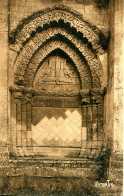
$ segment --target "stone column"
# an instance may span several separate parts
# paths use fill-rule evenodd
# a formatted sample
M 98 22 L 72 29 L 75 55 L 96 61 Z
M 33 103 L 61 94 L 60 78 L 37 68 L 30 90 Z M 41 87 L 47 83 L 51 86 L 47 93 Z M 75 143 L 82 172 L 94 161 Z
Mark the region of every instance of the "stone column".
M 124 8 L 123 4 L 124 2 L 121 0 L 117 0 L 113 3 L 115 4 L 114 7 L 115 8 L 113 16 L 114 18 L 114 30 L 115 31 L 111 32 L 114 37 L 114 94 L 113 92 L 114 98 L 114 132 L 113 136 L 114 140 L 113 145 L 113 149 L 116 151 L 120 151 L 122 154 L 123 150 L 123 92 L 124 94 L 123 88 L 124 82 L 123 77 L 124 73 L 123 75 L 124 68 L 122 67 L 124 66 L 123 62 L 124 58 L 123 59 L 124 53 L 124 44 L 123 46 L 124 40 L 124 35 L 123 20 L 124 14 L 123 16 Z
M 87 156 L 87 109 L 86 104 L 89 104 L 90 102 L 90 93 L 89 89 L 84 89 L 86 90 L 82 90 L 80 91 L 82 107 L 82 123 L 81 138 L 81 149 L 80 156 L 78 157 L 82 158 L 86 158 Z
M 27 147 L 29 144 L 29 129 L 30 131 L 30 141 L 31 139 L 31 97 L 32 95 L 30 93 L 26 92 L 23 93 L 23 98 L 21 107 L 22 113 L 21 111 L 22 117 L 22 131 L 21 129 L 22 133 L 21 137 L 22 143 L 22 151 L 24 156 L 28 156 L 29 154 L 27 148 Z M 31 146 L 31 141 L 30 144 Z
M 22 149 L 23 155 L 26 155 L 26 135 L 27 137 L 26 132 L 26 101 L 23 100 L 22 102 L 21 109 L 21 116 L 22 120 L 21 127 L 21 139 Z
M 101 127 L 99 125 L 99 121 L 102 120 L 103 122 L 103 112 L 101 117 L 100 111 L 101 112 L 99 109 L 99 105 L 101 107 L 104 107 L 103 103 L 104 97 L 104 90 L 98 89 L 91 89 L 91 100 L 92 104 L 95 104 L 95 108 L 93 105 L 93 120 L 92 127 L 93 133 L 91 134 L 93 134 L 92 138 L 93 142 L 92 140 L 92 145 L 93 149 L 91 153 L 91 157 L 99 157 L 100 154 L 102 150 L 103 146 L 101 146 L 102 142 L 101 139 L 101 135 L 99 134 L 103 134 L 101 132 Z M 102 139 L 104 139 L 103 137 Z
M 109 10 L 110 8 L 110 23 L 109 21 L 111 35 L 109 43 L 108 68 L 108 82 L 106 98 L 105 100 L 106 104 L 106 118 L 107 140 L 107 148 L 111 153 L 110 159 L 109 162 L 109 179 L 113 180 L 115 184 L 119 185 L 118 187 L 121 191 L 121 184 L 123 184 L 123 168 L 122 170 L 123 162 L 123 109 L 123 77 L 124 73 L 123 66 L 123 42 L 124 38 L 123 35 L 124 31 L 123 24 L 123 13 L 124 9 L 123 2 L 122 0 L 111 0 Z
M 10 136 L 10 151 L 13 156 L 17 156 L 15 155 L 22 156 L 28 156 L 27 148 L 28 144 L 31 148 L 32 145 L 31 130 L 31 100 L 32 94 L 30 93 L 24 92 L 24 88 L 21 92 L 18 88 L 12 88 L 11 90 L 10 88 L 11 94 L 11 117 Z
M 19 131 L 22 131 L 20 130 L 21 126 L 21 117 L 20 110 L 21 106 L 22 92 L 11 92 L 11 118 L 10 133 L 10 151 L 11 155 L 15 156 L 17 155 L 17 151 L 16 147 L 19 141 L 18 136 Z M 21 145 L 21 142 L 20 143 Z
M 87 156 L 87 132 L 86 117 L 86 107 L 82 108 L 82 114 L 83 112 L 82 119 L 82 123 L 81 138 L 81 149 L 80 158 L 86 158 Z
M 32 136 L 31 119 L 32 119 L 32 107 L 31 103 L 32 93 L 26 93 L 25 95 L 25 99 L 27 103 L 26 108 L 26 144 L 27 148 L 26 153 L 27 157 L 29 155 L 32 155 L 33 151 Z
M 82 103 L 82 137 L 81 148 L 81 152 L 80 157 L 90 157 L 90 158 L 99 156 L 100 149 L 98 145 L 98 118 L 100 118 L 98 115 L 98 105 L 101 104 L 102 106 L 103 102 L 103 91 L 102 93 L 100 89 L 94 89 L 90 90 L 88 89 L 84 89 L 86 90 L 81 90 L 80 92 Z M 94 109 L 95 107 L 95 111 Z
M 31 126 L 31 115 L 32 109 L 31 104 L 29 101 L 27 104 L 27 113 L 26 117 L 27 125 L 27 146 L 32 146 L 32 139 Z
M 18 102 L 16 106 L 16 118 L 17 116 L 16 122 L 17 134 L 16 138 L 17 136 L 16 141 L 17 146 L 21 146 L 21 122 L 22 118 L 21 120 L 22 114 L 21 113 L 22 109 L 21 106 L 21 102 Z

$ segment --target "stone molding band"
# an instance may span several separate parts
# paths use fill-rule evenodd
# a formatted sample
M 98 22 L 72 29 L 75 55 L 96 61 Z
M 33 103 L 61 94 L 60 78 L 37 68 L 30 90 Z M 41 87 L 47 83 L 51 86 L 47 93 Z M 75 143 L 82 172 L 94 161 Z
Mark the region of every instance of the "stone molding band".
M 28 103 L 29 102 L 31 103 L 32 102 L 32 98 L 35 96 L 48 96 L 57 97 L 55 98 L 60 97 L 71 97 L 80 96 L 81 102 L 81 104 L 99 104 L 103 102 L 103 98 L 106 91 L 104 88 L 104 90 L 98 89 L 90 89 L 90 90 L 88 89 L 80 90 L 80 93 L 78 94 L 73 95 L 73 93 L 71 96 L 65 95 L 59 95 L 49 94 L 51 93 L 47 94 L 42 93 L 44 92 L 34 90 L 33 88 L 26 89 L 22 87 L 23 88 L 13 87 L 11 86 L 9 89 L 12 94 L 12 100 L 16 102 L 22 102 L 20 101 Z

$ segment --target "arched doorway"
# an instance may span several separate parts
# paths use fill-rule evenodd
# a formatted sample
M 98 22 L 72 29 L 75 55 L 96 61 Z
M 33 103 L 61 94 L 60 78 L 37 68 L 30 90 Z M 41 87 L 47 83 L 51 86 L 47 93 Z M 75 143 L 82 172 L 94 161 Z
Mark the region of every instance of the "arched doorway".
M 104 142 L 103 117 L 103 89 L 104 85 L 103 78 L 103 69 L 96 53 L 104 48 L 99 45 L 96 50 L 95 38 L 98 42 L 98 37 L 92 29 L 77 18 L 77 21 L 81 23 L 83 27 L 86 25 L 84 35 L 87 34 L 87 38 L 83 36 L 82 32 L 78 32 L 74 23 L 74 27 L 70 26 L 72 20 L 68 18 L 71 14 L 67 18 L 69 24 L 62 18 L 60 10 L 54 11 L 52 9 L 51 14 L 56 14 L 58 11 L 58 17 L 57 21 L 48 21 L 49 24 L 44 23 L 41 27 L 36 24 L 37 17 L 32 19 L 33 20 L 36 32 L 32 31 L 28 38 L 24 37 L 22 41 L 18 34 L 14 45 L 17 55 L 14 66 L 14 78 L 13 85 L 10 89 L 11 93 L 11 128 L 10 133 L 11 147 L 10 149 L 12 154 L 23 156 L 38 155 L 48 157 L 86 157 L 90 158 L 97 156 Z M 20 35 L 26 29 L 21 27 Z M 87 33 L 89 28 L 92 39 Z M 67 12 L 64 10 L 63 14 Z

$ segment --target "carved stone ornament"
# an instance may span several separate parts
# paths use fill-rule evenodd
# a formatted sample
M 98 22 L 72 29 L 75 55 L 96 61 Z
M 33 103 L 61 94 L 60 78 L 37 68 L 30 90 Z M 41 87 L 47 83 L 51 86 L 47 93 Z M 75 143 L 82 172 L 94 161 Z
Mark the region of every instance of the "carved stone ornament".
M 103 100 L 103 94 L 101 90 L 93 89 L 91 91 L 91 99 L 92 103 L 96 103 L 97 104 L 102 102 Z
M 76 30 L 75 32 L 79 32 L 83 34 L 83 37 L 87 38 L 88 41 L 92 44 L 93 48 L 99 52 L 99 49 L 105 48 L 103 46 L 106 44 L 107 40 L 101 31 L 96 27 L 90 24 L 86 21 L 83 19 L 82 15 L 79 14 L 73 10 L 71 10 L 67 7 L 62 5 L 60 6 L 56 6 L 50 9 L 50 8 L 43 11 L 39 11 L 39 12 L 32 15 L 23 21 L 21 23 L 14 32 L 11 32 L 10 37 L 11 43 L 15 43 L 21 48 L 24 42 L 31 37 L 31 35 L 35 33 L 38 30 L 42 31 L 43 28 L 45 23 L 48 28 L 50 26 L 51 22 L 54 22 L 58 24 L 62 22 L 62 24 L 64 24 L 68 23 L 70 28 L 72 28 Z M 13 47 L 14 49 L 19 48 L 17 47 Z M 104 39 L 99 39 L 102 37 L 104 37 Z M 97 42 L 97 46 L 96 44 Z
M 80 90 L 81 99 L 82 101 L 82 105 L 83 103 L 86 104 L 94 103 L 97 104 L 102 103 L 104 95 L 103 91 L 100 89 L 94 89 L 88 90 L 90 89 L 83 89 L 85 90 Z
M 75 36 L 73 40 L 68 32 L 67 31 L 61 28 L 49 28 L 48 32 L 44 31 L 40 34 L 36 34 L 34 38 L 33 38 L 27 43 L 25 47 L 19 55 L 15 63 L 16 70 L 15 73 L 15 84 L 22 85 L 27 85 L 26 82 L 27 76 L 25 76 L 25 74 L 27 69 L 31 69 L 32 74 L 31 75 L 30 70 L 26 73 L 29 73 L 31 77 L 30 78 L 31 81 L 32 76 L 35 75 L 35 71 L 43 61 L 51 52 L 57 48 L 58 48 L 64 51 L 72 60 L 75 64 L 77 68 L 81 66 L 82 65 L 82 61 L 86 60 L 89 66 L 91 72 L 91 76 L 100 79 L 100 83 L 99 86 L 102 85 L 103 81 L 104 75 L 103 69 L 100 61 L 98 57 L 96 58 L 92 50 L 88 49 L 88 48 L 87 44 L 82 43 L 81 39 L 79 43 L 79 41 Z M 59 37 L 59 41 L 55 41 L 56 37 L 59 33 L 59 36 L 61 33 L 61 37 Z M 79 71 L 81 75 L 81 70 L 84 74 L 84 69 L 83 71 L 81 67 Z M 28 77 L 28 79 L 28 84 L 32 86 L 32 82 L 31 85 Z M 70 47 L 71 45 L 72 43 L 75 47 Z M 55 38 L 52 42 L 51 38 Z M 82 57 L 78 54 L 81 53 Z M 64 43 L 63 39 L 65 39 Z M 95 83 L 93 86 L 95 87 Z M 44 45 L 44 47 L 41 46 Z
M 33 89 L 27 89 L 23 87 L 13 86 L 12 88 L 12 85 L 9 89 L 12 94 L 12 98 L 11 96 L 12 100 L 12 102 L 19 103 L 26 102 L 27 103 L 31 103 L 31 99 L 34 92 Z
M 88 89 L 83 89 L 85 90 L 80 90 L 81 100 L 82 104 L 90 104 L 91 100 L 90 95 L 90 90 Z
M 23 97 L 23 101 L 25 101 L 27 103 L 31 103 L 32 101 L 32 93 L 31 92 L 28 92 L 24 93 Z
M 22 92 L 12 92 L 12 102 L 19 103 L 21 102 L 23 97 Z

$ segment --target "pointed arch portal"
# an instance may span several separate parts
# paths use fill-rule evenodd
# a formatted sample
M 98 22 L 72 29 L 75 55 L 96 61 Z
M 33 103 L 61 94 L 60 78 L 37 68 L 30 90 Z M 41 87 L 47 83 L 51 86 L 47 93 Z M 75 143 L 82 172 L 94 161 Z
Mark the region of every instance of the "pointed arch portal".
M 98 57 L 98 53 L 104 53 L 107 48 L 105 39 L 100 39 L 104 37 L 97 28 L 94 32 L 94 28 L 81 18 L 80 16 L 64 7 L 55 7 L 55 8 L 33 14 L 19 25 L 15 31 L 10 34 L 10 50 L 14 50 L 17 53 L 14 65 L 14 77 L 13 84 L 10 88 L 11 94 L 11 128 L 10 132 L 11 148 L 11 153 L 17 155 L 23 156 L 38 155 L 46 157 L 92 157 L 90 158 L 97 157 L 99 153 L 99 149 L 103 146 L 104 140 L 103 119 L 103 99 L 104 79 L 104 72 L 100 61 Z

